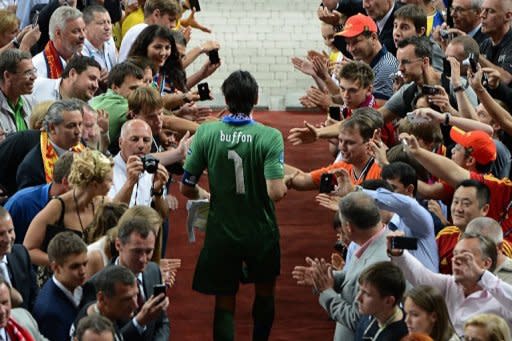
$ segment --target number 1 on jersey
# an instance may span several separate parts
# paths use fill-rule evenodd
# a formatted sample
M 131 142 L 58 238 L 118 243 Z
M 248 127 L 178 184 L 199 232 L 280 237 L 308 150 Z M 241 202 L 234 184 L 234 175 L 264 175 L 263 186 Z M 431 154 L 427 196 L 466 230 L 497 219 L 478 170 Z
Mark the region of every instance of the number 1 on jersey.
M 236 193 L 239 194 L 245 194 L 244 172 L 243 169 L 243 161 L 236 151 L 232 150 L 228 150 L 228 158 L 229 160 L 233 160 L 234 164 L 235 171 Z

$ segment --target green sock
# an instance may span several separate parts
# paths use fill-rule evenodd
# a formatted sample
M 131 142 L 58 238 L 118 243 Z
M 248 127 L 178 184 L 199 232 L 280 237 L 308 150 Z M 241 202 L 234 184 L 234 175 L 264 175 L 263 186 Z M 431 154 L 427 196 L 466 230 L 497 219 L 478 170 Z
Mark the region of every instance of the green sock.
M 234 340 L 234 329 L 233 312 L 217 308 L 216 307 L 214 315 L 214 341 L 230 341 Z
M 275 309 L 274 308 L 274 296 L 256 296 L 253 305 L 252 315 L 254 324 L 253 335 L 253 341 L 264 341 L 268 340 L 272 326 L 274 318 Z

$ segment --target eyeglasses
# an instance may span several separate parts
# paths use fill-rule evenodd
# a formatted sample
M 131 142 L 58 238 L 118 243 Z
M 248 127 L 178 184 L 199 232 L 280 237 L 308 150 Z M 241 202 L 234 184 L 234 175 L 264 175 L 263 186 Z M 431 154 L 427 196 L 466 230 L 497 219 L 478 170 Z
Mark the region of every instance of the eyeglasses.
M 466 8 L 460 7 L 456 6 L 458 7 L 450 7 L 450 13 L 462 13 L 472 9 L 473 8 Z
M 421 60 L 423 60 L 423 58 L 414 58 L 416 59 L 408 60 L 409 59 L 398 60 L 399 65 L 401 65 L 405 66 Z
M 23 72 L 16 72 L 16 74 L 20 74 L 24 77 L 26 78 L 37 77 L 37 68 L 34 68 L 27 70 Z

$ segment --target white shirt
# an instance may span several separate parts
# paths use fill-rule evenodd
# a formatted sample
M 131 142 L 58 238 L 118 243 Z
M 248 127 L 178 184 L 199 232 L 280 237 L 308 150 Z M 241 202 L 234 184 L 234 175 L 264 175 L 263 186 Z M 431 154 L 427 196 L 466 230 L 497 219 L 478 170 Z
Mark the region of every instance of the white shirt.
M 139 205 L 150 206 L 152 198 L 150 193 L 153 182 L 153 174 L 145 172 L 140 175 L 140 176 L 137 184 L 134 185 L 130 202 L 129 207 Z M 114 157 L 113 180 L 113 184 L 107 196 L 113 199 L 121 189 L 127 180 L 127 174 L 126 163 L 121 156 L 120 152 Z
M 61 289 L 66 296 L 75 306 L 76 307 L 78 307 L 81 301 L 83 293 L 83 288 L 80 286 L 76 287 L 73 292 L 69 291 L 63 284 L 56 279 L 55 275 L 51 277 L 55 285 L 60 289 Z
M 116 66 L 118 59 L 118 55 L 113 38 L 111 37 L 109 41 L 105 42 L 102 50 L 96 48 L 92 44 L 88 39 L 85 39 L 83 48 L 82 55 L 92 57 L 98 62 L 103 70 L 110 71 L 115 64 Z
M 139 34 L 149 25 L 145 23 L 141 23 L 136 25 L 135 25 L 128 30 L 123 38 L 119 51 L 119 62 L 122 62 L 126 60 L 128 56 L 128 54 L 133 44 L 139 35 Z
M 35 81 L 33 90 L 31 95 L 28 95 L 27 98 L 29 102 L 33 107 L 37 104 L 46 101 L 54 101 L 61 100 L 60 89 L 60 85 L 63 78 L 54 79 L 44 78 L 38 76 Z
M 12 285 L 11 280 L 7 266 L 8 262 L 6 255 L 4 255 L 2 259 L 0 261 L 0 267 L 2 268 L 0 271 L 6 282 L 7 282 L 11 285 Z
M 11 340 L 6 331 L 5 328 L 0 328 L 0 340 L 4 340 L 7 341 Z
M 404 273 L 405 279 L 414 286 L 421 285 L 428 285 L 437 288 L 443 295 L 445 299 L 450 317 L 457 334 L 462 335 L 465 321 L 472 316 L 481 313 L 492 313 L 502 317 L 506 320 L 510 328 L 512 325 L 512 286 L 505 283 L 488 271 L 486 271 L 478 284 L 481 289 L 465 297 L 462 285 L 458 284 L 455 280 L 453 275 L 440 274 L 434 273 L 427 269 L 414 257 L 409 252 L 405 251 L 402 257 L 391 257 L 391 261 L 399 266 Z
M 32 62 L 34 66 L 37 70 L 37 77 L 45 78 L 49 78 L 48 75 L 48 70 L 45 58 L 43 54 L 44 50 L 36 55 L 32 58 Z M 60 58 L 62 65 L 63 69 L 65 68 L 67 64 L 65 60 L 60 56 L 58 57 Z

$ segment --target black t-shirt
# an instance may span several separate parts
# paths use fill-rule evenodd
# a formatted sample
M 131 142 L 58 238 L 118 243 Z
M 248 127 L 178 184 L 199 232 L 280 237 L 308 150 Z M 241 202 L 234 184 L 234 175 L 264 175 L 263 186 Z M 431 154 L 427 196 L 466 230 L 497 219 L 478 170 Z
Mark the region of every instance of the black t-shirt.
M 496 65 L 501 67 L 507 71 L 507 72 L 512 73 L 512 29 L 509 30 L 499 43 L 497 45 L 493 45 L 491 38 L 485 39 L 480 45 L 480 53 L 484 55 L 491 62 Z
M 357 328 L 356 327 L 355 341 L 397 341 L 408 334 L 408 330 L 404 319 L 394 322 L 388 325 L 381 331 L 377 320 L 372 316 L 362 316 L 359 321 Z M 405 313 L 404 316 L 405 319 Z

